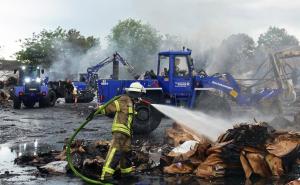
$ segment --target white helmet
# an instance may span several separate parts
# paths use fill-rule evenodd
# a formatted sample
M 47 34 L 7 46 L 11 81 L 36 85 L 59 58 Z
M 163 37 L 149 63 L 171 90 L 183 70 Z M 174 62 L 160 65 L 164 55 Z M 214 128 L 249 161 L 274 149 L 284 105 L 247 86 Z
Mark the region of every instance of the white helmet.
M 135 82 L 131 83 L 130 87 L 125 90 L 128 92 L 133 92 L 146 93 L 146 90 L 143 85 L 139 82 Z

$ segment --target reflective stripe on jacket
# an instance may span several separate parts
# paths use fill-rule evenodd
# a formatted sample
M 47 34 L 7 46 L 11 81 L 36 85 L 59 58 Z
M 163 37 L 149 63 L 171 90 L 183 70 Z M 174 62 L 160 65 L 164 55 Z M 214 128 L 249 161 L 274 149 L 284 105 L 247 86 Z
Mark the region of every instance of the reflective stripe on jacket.
M 115 114 L 112 126 L 112 132 L 120 132 L 129 136 L 131 136 L 132 131 L 133 113 L 133 105 L 132 101 L 130 97 L 126 95 L 122 95 L 119 99 L 116 100 L 112 103 L 108 105 L 105 109 L 105 114 Z

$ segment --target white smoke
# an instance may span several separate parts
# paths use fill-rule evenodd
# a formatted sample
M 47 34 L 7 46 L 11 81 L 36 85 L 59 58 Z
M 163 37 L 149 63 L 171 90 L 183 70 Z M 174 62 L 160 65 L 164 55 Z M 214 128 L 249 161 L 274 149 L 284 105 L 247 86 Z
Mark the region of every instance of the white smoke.
M 70 43 L 61 41 L 56 41 L 53 45 L 57 52 L 56 59 L 50 67 L 49 72 L 49 80 L 65 80 L 69 79 L 74 80 L 79 80 L 79 73 L 87 73 L 87 68 L 95 65 L 101 62 L 102 60 L 111 55 L 106 49 L 102 49 L 100 45 L 97 45 L 89 49 L 86 53 L 78 52 L 78 48 Z M 103 78 L 108 78 L 111 74 L 112 68 L 111 63 L 99 70 L 99 76 Z

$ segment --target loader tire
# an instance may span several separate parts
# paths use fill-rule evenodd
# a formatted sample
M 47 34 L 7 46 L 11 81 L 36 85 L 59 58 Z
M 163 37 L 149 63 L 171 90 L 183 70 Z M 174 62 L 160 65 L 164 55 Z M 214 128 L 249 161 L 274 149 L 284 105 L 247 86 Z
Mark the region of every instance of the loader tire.
M 53 107 L 55 105 L 56 101 L 56 96 L 55 92 L 51 90 L 51 91 L 48 92 L 48 94 L 49 104 L 47 104 L 51 107 Z
M 39 107 L 42 108 L 49 106 L 48 105 L 48 99 L 46 97 L 42 97 L 39 101 Z
M 16 96 L 13 100 L 13 108 L 16 109 L 20 109 L 21 107 L 21 102 Z
M 35 104 L 35 102 L 34 101 L 26 100 L 28 101 L 23 101 L 23 103 L 25 106 L 25 107 L 29 108 L 33 108 Z
M 137 115 L 134 116 L 133 127 L 133 133 L 136 134 L 149 134 L 154 130 L 157 128 L 160 123 L 163 116 L 160 112 L 150 105 L 148 105 L 144 103 L 137 103 L 135 107 L 135 112 L 137 112 Z M 147 101 L 152 102 L 150 99 L 147 99 Z
M 72 94 L 68 93 L 66 93 L 65 98 L 65 103 L 74 103 L 74 100 Z
M 214 92 L 204 91 L 199 94 L 196 99 L 195 109 L 203 112 L 210 115 L 227 118 L 231 116 L 232 115 L 231 108 L 230 104 L 228 102 L 225 98 L 213 93 Z
M 91 92 L 87 91 L 82 91 L 81 94 L 79 94 L 77 102 L 80 103 L 88 103 L 92 101 L 93 101 L 95 95 Z

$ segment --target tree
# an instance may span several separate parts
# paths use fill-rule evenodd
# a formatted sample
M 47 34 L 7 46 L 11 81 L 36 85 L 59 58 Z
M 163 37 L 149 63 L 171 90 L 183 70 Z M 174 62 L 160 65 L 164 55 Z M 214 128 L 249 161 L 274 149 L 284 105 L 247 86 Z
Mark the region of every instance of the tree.
M 216 49 L 216 52 L 213 61 L 212 67 L 209 68 L 218 68 L 213 70 L 215 71 L 220 72 L 227 72 L 239 74 L 246 71 L 247 70 L 249 65 L 248 64 L 254 55 L 255 47 L 255 43 L 251 37 L 245 34 L 242 33 L 238 34 L 234 34 L 230 36 L 221 43 L 220 47 Z
M 42 30 L 39 34 L 33 33 L 32 37 L 24 39 L 25 40 L 20 40 L 21 44 L 22 50 L 16 53 L 16 59 L 23 61 L 27 61 L 32 64 L 40 64 L 45 67 L 49 67 L 55 61 L 56 61 L 59 56 L 66 56 L 72 53 L 82 54 L 92 47 L 98 44 L 99 40 L 92 36 L 86 37 L 82 36 L 79 31 L 75 30 L 76 29 L 65 30 L 58 26 L 54 31 L 48 30 Z
M 151 25 L 142 23 L 140 20 L 135 20 L 130 18 L 123 21 L 120 21 L 117 25 L 112 28 L 111 33 L 108 37 L 109 47 L 111 50 L 120 52 L 130 63 L 134 65 L 137 70 L 142 71 L 147 67 L 151 66 L 153 64 L 147 62 L 150 57 L 157 53 L 160 45 L 161 37 L 155 29 Z
M 300 45 L 298 40 L 295 36 L 291 35 L 290 36 L 284 28 L 282 28 L 274 27 L 270 26 L 266 33 L 260 34 L 258 41 L 258 47 L 261 48 L 262 48 L 268 51 L 274 51 L 283 49 L 288 47 Z

